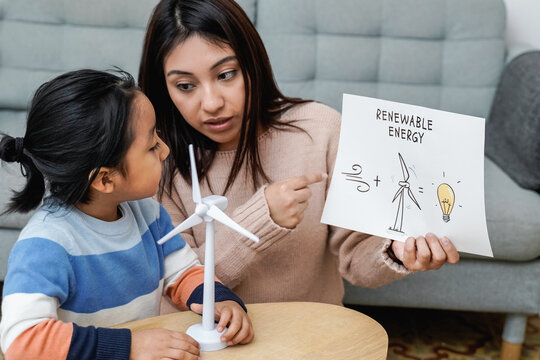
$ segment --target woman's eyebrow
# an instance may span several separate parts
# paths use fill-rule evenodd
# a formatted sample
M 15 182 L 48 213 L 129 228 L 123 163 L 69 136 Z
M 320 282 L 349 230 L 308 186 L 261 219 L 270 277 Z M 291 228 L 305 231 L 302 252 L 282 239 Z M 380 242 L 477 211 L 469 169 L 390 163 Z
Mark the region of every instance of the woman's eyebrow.
M 233 60 L 237 60 L 237 58 L 234 54 L 230 56 L 224 57 L 224 58 L 218 61 L 214 64 L 211 66 L 210 70 L 212 70 L 222 64 Z M 173 75 L 194 75 L 190 72 L 181 70 L 172 70 L 167 73 L 166 77 Z
M 220 65 L 229 61 L 235 60 L 237 59 L 235 55 L 231 55 L 224 58 L 215 63 L 211 68 L 211 70 L 219 66 Z
M 166 76 L 177 75 L 194 75 L 190 72 L 179 70 L 172 70 L 168 72 Z

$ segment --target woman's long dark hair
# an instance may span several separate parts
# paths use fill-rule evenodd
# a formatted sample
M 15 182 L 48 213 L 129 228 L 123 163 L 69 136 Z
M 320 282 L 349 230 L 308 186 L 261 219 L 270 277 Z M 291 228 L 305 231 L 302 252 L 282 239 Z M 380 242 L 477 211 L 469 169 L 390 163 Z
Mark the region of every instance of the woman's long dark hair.
M 245 100 L 240 138 L 237 150 L 224 192 L 228 190 L 237 176 L 244 161 L 248 161 L 248 169 L 251 175 L 254 188 L 259 186 L 259 176 L 265 181 L 271 181 L 263 170 L 259 155 L 257 134 L 259 126 L 266 130 L 270 128 L 296 128 L 296 125 L 279 123 L 279 116 L 294 105 L 306 101 L 301 99 L 285 97 L 277 87 L 266 50 L 257 31 L 241 7 L 232 0 L 162 0 L 155 8 L 148 25 L 139 72 L 139 85 L 144 93 L 148 96 L 156 111 L 156 126 L 162 138 L 171 148 L 171 155 L 166 161 L 160 196 L 165 191 L 171 193 L 176 169 L 187 182 L 191 183 L 188 145 L 192 143 L 197 148 L 196 159 L 199 179 L 204 180 L 219 145 L 194 129 L 186 122 L 172 101 L 168 93 L 164 72 L 164 59 L 178 45 L 194 34 L 198 35 L 217 44 L 225 44 L 231 47 L 237 57 L 245 83 Z
M 88 203 L 90 199 L 88 189 L 101 167 L 105 166 L 117 169 L 123 173 L 123 158 L 133 140 L 133 136 L 129 123 L 133 100 L 138 89 L 132 76 L 122 71 L 117 71 L 118 76 L 110 73 L 92 70 L 76 70 L 62 75 L 40 86 L 34 96 L 30 106 L 24 138 L 16 138 L 3 134 L 0 144 L 0 159 L 7 162 L 20 162 L 23 174 L 28 180 L 22 190 L 15 192 L 5 212 L 27 212 L 37 207 L 48 190 L 54 203 L 61 205 L 72 205 L 78 202 Z

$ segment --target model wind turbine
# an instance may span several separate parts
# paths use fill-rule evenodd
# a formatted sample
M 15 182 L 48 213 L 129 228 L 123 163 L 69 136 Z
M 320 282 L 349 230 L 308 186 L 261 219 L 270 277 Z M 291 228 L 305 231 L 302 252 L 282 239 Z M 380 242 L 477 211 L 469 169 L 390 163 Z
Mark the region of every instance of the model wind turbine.
M 203 304 L 202 323 L 196 324 L 189 327 L 186 333 L 196 340 L 201 345 L 201 351 L 213 351 L 222 349 L 226 347 L 226 343 L 220 341 L 220 337 L 226 330 L 218 333 L 214 319 L 215 292 L 214 281 L 214 220 L 216 220 L 232 229 L 258 243 L 259 238 L 243 228 L 236 223 L 223 212 L 226 208 L 228 203 L 226 197 L 215 195 L 211 195 L 201 199 L 201 196 L 194 155 L 193 145 L 189 144 L 189 153 L 191 165 L 191 172 L 193 199 L 196 205 L 194 214 L 189 217 L 157 242 L 162 244 L 177 234 L 200 223 L 204 220 L 206 223 L 205 262 L 204 267 Z
M 399 158 L 401 165 L 404 180 L 398 183 L 400 187 L 396 193 L 392 201 L 393 202 L 399 197 L 398 211 L 397 212 L 395 222 L 393 228 L 389 228 L 392 230 L 402 232 L 403 217 L 404 203 L 404 193 L 406 188 L 409 197 L 416 205 L 420 210 L 420 207 L 411 190 L 410 185 L 408 181 L 409 177 L 409 173 L 406 165 L 400 153 L 398 153 Z M 397 228 L 398 218 L 400 218 L 399 228 Z

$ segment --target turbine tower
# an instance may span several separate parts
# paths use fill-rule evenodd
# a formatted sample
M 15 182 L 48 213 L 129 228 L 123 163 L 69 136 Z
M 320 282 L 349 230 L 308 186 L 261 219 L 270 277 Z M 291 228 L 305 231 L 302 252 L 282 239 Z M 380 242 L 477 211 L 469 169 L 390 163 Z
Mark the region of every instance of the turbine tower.
M 220 337 L 226 330 L 218 333 L 214 319 L 215 292 L 214 279 L 214 269 L 215 265 L 214 250 L 214 219 L 258 243 L 259 238 L 243 228 L 235 222 L 223 212 L 226 208 L 228 204 L 227 198 L 222 196 L 215 195 L 211 195 L 201 199 L 201 196 L 193 148 L 193 144 L 189 144 L 189 153 L 191 165 L 191 174 L 193 199 L 196 205 L 195 212 L 179 225 L 158 241 L 158 244 L 162 244 L 177 234 L 204 221 L 206 222 L 206 230 L 203 296 L 203 304 L 202 323 L 196 324 L 189 327 L 186 333 L 196 340 L 201 345 L 201 351 L 214 351 L 222 349 L 226 347 L 226 343 L 220 341 Z
M 402 232 L 403 219 L 404 201 L 405 201 L 404 196 L 405 189 L 407 189 L 407 193 L 409 197 L 416 205 L 420 209 L 421 209 L 410 188 L 409 179 L 409 173 L 406 165 L 400 153 L 398 153 L 399 158 L 403 175 L 403 181 L 399 181 L 399 188 L 394 197 L 392 201 L 393 203 L 399 196 L 398 208 L 395 221 L 394 226 L 390 228 L 392 230 Z M 399 229 L 397 226 L 398 222 L 398 218 L 400 219 L 399 224 Z

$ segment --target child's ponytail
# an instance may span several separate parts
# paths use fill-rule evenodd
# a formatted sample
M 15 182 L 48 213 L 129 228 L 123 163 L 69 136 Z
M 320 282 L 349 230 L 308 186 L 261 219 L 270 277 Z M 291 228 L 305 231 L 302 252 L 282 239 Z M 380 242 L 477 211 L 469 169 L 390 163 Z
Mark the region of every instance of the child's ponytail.
M 27 180 L 26 186 L 21 190 L 15 192 L 5 212 L 27 212 L 39 206 L 46 192 L 50 205 L 70 206 L 92 201 L 90 187 L 93 174 L 101 167 L 107 167 L 123 171 L 123 159 L 133 139 L 132 133 L 129 123 L 133 100 L 138 91 L 132 76 L 120 70 L 113 73 L 86 69 L 82 69 L 63 74 L 45 83 L 38 88 L 29 107 L 25 135 L 23 139 L 0 134 L 0 159 L 7 162 L 20 162 L 23 174 Z
M 21 171 L 27 181 L 23 189 L 18 191 L 13 190 L 13 195 L 7 209 L 2 213 L 17 212 L 28 212 L 40 205 L 45 192 L 45 184 L 44 177 L 34 164 L 30 156 L 25 152 L 24 139 L 19 137 L 15 138 L 8 135 L 3 134 L 0 144 L 0 160 L 7 162 L 18 162 L 21 166 Z

